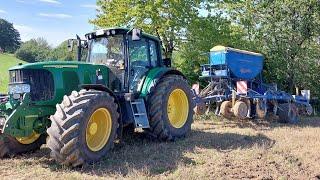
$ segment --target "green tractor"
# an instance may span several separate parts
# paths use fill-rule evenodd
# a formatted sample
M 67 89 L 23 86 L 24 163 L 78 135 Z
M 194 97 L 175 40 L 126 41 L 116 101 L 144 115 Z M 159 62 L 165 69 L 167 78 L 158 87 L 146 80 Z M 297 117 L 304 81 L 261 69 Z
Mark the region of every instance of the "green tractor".
M 9 94 L 5 96 L 0 96 L 0 158 L 39 149 L 41 145 L 46 143 L 51 151 L 51 156 L 60 164 L 72 166 L 76 166 L 97 161 L 108 153 L 116 141 L 120 139 L 125 127 L 132 127 L 141 129 L 151 137 L 165 141 L 183 137 L 191 130 L 194 104 L 192 92 L 183 73 L 171 68 L 171 59 L 162 59 L 161 50 L 161 43 L 157 37 L 143 33 L 138 29 L 110 28 L 86 34 L 86 40 L 77 39 L 69 41 L 69 48 L 72 49 L 75 40 L 77 42 L 79 62 L 45 62 L 21 65 L 14 67 L 9 70 L 10 77 Z M 81 62 L 81 55 L 86 53 L 86 62 Z

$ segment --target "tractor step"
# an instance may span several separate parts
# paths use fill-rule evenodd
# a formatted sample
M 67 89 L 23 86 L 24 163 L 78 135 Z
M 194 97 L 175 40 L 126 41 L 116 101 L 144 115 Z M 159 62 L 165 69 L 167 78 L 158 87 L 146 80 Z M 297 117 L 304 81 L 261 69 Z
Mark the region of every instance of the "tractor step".
M 133 101 L 130 101 L 132 111 L 135 122 L 135 128 L 150 128 L 149 124 L 148 115 L 147 117 L 146 107 L 143 99 L 137 99 Z

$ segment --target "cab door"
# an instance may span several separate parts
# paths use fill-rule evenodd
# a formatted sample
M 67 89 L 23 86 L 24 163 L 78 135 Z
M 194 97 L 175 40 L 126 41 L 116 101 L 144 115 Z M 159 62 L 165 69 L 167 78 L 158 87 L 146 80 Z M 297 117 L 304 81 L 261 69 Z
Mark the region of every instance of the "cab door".
M 141 38 L 141 40 L 137 41 L 130 41 L 129 44 L 130 69 L 129 72 L 130 73 L 129 88 L 130 92 L 138 93 L 140 90 L 145 77 L 148 71 L 153 67 L 157 66 L 158 56 L 158 55 L 155 42 L 151 40 L 149 40 L 145 38 Z

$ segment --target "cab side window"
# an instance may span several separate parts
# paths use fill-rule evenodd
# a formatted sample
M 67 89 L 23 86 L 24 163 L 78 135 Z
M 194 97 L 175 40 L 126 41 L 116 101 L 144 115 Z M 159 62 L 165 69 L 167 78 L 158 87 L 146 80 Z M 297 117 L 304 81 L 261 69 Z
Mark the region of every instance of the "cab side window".
M 149 41 L 150 57 L 151 65 L 152 67 L 156 67 L 158 63 L 157 43 L 155 41 L 151 40 Z
M 130 58 L 131 64 L 136 65 L 145 66 L 145 67 L 149 66 L 148 51 L 148 44 L 145 38 L 143 38 L 139 41 L 130 41 L 129 43 L 130 49 L 129 47 Z

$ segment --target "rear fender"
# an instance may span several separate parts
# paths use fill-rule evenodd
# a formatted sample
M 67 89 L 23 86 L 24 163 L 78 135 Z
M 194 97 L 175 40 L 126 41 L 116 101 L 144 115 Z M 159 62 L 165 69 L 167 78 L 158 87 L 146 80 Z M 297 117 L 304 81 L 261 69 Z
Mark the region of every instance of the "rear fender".
M 171 68 L 161 67 L 157 67 L 159 68 L 155 68 L 149 71 L 144 81 L 143 85 L 141 89 L 140 97 L 144 98 L 148 97 L 147 96 L 150 92 L 151 88 L 155 86 L 160 79 L 168 75 L 179 75 L 186 79 L 186 77 L 179 71 L 175 69 Z
M 91 89 L 95 90 L 108 92 L 110 94 L 116 99 L 117 103 L 118 103 L 117 97 L 116 96 L 112 90 L 105 86 L 101 84 L 84 84 L 80 86 L 82 89 L 86 89 L 87 90 Z

